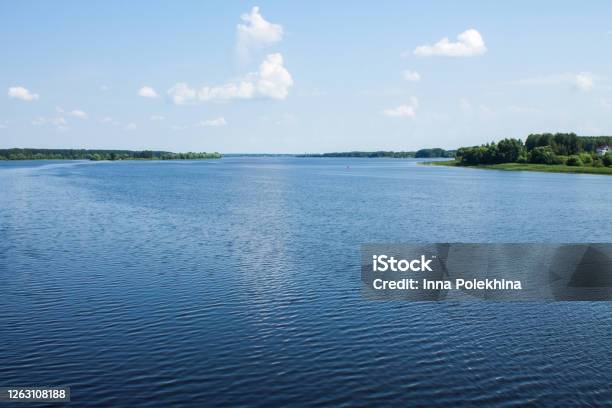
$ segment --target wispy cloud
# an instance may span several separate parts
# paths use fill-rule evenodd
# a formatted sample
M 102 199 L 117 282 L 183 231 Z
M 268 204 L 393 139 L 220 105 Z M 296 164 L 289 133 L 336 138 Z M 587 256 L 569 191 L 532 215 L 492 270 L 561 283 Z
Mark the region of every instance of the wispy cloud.
M 404 70 L 402 74 L 404 79 L 408 81 L 415 82 L 416 82 L 420 81 L 421 77 L 419 73 L 415 71 L 408 70 Z
M 553 85 L 569 85 L 581 91 L 588 91 L 594 88 L 596 79 L 601 79 L 589 72 L 582 72 L 578 73 L 568 73 L 548 75 L 522 79 L 510 82 L 511 85 L 526 85 L 530 86 Z
M 227 122 L 224 117 L 218 117 L 218 118 L 206 120 L 199 122 L 194 126 L 198 127 L 219 127 L 226 126 Z
M 110 116 L 106 116 L 101 119 L 100 122 L 101 123 L 114 126 L 120 126 L 121 124 L 120 122 L 115 120 L 111 117 Z
M 57 117 L 39 117 L 31 121 L 32 126 L 53 126 L 58 131 L 63 132 L 69 130 L 67 121 L 62 115 Z
M 84 120 L 88 118 L 88 114 L 84 111 L 80 109 L 75 109 L 70 111 L 66 111 L 60 106 L 56 106 L 56 112 L 63 117 L 64 116 L 69 116 Z

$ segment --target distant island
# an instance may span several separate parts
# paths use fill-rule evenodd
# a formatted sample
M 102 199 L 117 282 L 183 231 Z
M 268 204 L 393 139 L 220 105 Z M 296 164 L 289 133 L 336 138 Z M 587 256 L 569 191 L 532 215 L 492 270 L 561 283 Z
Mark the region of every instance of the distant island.
M 157 151 L 145 150 L 141 151 L 121 150 L 102 150 L 80 149 L 48 149 L 15 148 L 11 149 L 0 149 L 0 160 L 90 160 L 94 161 L 105 160 L 186 160 L 213 159 L 217 159 L 221 158 L 221 154 L 217 153 L 196 152 L 178 153 L 163 151 Z
M 422 149 L 415 151 L 361 151 L 339 152 L 316 154 L 301 154 L 296 157 L 315 157 L 319 158 L 332 157 L 347 157 L 370 158 L 450 158 L 455 157 L 455 151 L 451 150 L 446 150 L 439 148 L 432 148 L 428 149 Z
M 506 138 L 500 141 L 477 146 L 458 148 L 454 161 L 434 162 L 428 164 L 451 166 L 461 166 L 505 170 L 520 170 L 554 172 L 612 174 L 612 136 L 578 136 L 574 133 L 545 133 L 541 134 L 529 134 L 524 143 L 519 139 Z

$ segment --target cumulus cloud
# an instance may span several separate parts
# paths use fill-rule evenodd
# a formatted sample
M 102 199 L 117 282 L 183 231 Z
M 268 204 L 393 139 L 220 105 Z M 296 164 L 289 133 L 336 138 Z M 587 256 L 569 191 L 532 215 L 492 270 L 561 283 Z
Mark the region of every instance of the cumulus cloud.
M 403 71 L 403 76 L 405 80 L 413 82 L 417 82 L 420 81 L 421 77 L 419 73 L 415 71 L 414 71 L 407 70 Z
M 165 120 L 165 117 L 160 115 L 152 115 L 150 118 L 151 121 L 161 121 Z
M 286 99 L 289 89 L 293 84 L 293 79 L 283 64 L 283 56 L 279 53 L 275 53 L 267 56 L 260 66 L 259 71 L 251 76 L 251 80 L 255 85 L 257 94 L 261 96 L 276 99 Z
M 284 99 L 288 96 L 289 90 L 293 85 L 293 80 L 289 72 L 284 66 L 283 58 L 280 53 L 269 54 L 261 64 L 258 71 L 248 74 L 241 80 L 217 86 L 205 86 L 197 91 L 184 83 L 178 83 L 171 87 L 167 92 L 172 101 L 179 105 L 191 103 L 196 101 L 227 101 L 237 99 L 253 99 L 257 98 Z
M 415 97 L 410 97 L 410 103 L 397 106 L 398 107 L 387 109 L 382 111 L 382 114 L 389 117 L 406 117 L 410 118 L 416 116 L 416 111 L 419 105 L 418 99 Z
M 283 36 L 283 29 L 281 25 L 268 22 L 260 13 L 259 7 L 253 7 L 250 13 L 245 13 L 240 16 L 245 24 L 238 24 L 236 28 L 237 38 L 236 50 L 242 59 L 248 59 L 251 50 L 256 49 L 281 41 Z
M 218 117 L 218 118 L 206 120 L 200 122 L 196 124 L 196 127 L 220 127 L 225 126 L 227 125 L 227 121 L 222 117 Z
M 124 129 L 129 131 L 134 130 L 137 128 L 136 124 L 134 123 L 131 123 L 127 124 L 124 128 Z
M 155 90 L 151 87 L 147 86 L 142 86 L 138 91 L 138 95 L 142 97 L 149 98 L 155 98 L 158 96 Z
M 14 87 L 9 87 L 7 95 L 11 98 L 18 99 L 29 102 L 38 100 L 40 95 L 33 93 L 27 89 L 23 87 L 19 86 Z
M 480 33 L 474 29 L 468 29 L 457 36 L 457 42 L 451 42 L 446 36 L 433 45 L 423 45 L 416 47 L 413 53 L 417 56 L 425 57 L 432 56 L 465 57 L 477 56 L 485 54 L 487 50 L 483 39 Z

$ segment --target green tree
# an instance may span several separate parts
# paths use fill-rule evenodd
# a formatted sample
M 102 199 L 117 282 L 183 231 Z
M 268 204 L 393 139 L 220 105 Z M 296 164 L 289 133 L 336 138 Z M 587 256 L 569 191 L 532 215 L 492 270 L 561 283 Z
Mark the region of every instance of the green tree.
M 550 146 L 540 146 L 533 148 L 529 155 L 529 162 L 539 164 L 555 164 L 558 160 L 558 159 Z
M 576 155 L 572 155 L 568 157 L 566 164 L 569 166 L 583 166 L 583 163 L 580 157 Z
M 498 155 L 499 159 L 504 163 L 510 163 L 517 162 L 520 157 L 525 154 L 526 150 L 521 140 L 509 138 L 511 139 L 502 139 L 497 145 Z

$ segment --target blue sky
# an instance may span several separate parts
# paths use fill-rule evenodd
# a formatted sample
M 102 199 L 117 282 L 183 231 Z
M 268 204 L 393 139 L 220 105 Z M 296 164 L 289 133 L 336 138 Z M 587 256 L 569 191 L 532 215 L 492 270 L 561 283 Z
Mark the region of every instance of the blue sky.
M 291 153 L 360 150 L 412 150 L 425 147 L 453 148 L 544 131 L 573 131 L 583 135 L 612 134 L 612 3 L 608 2 L 451 2 L 187 2 L 158 2 L 0 1 L 0 44 L 4 57 L 0 66 L 0 147 L 164 149 L 174 151 L 263 152 Z

